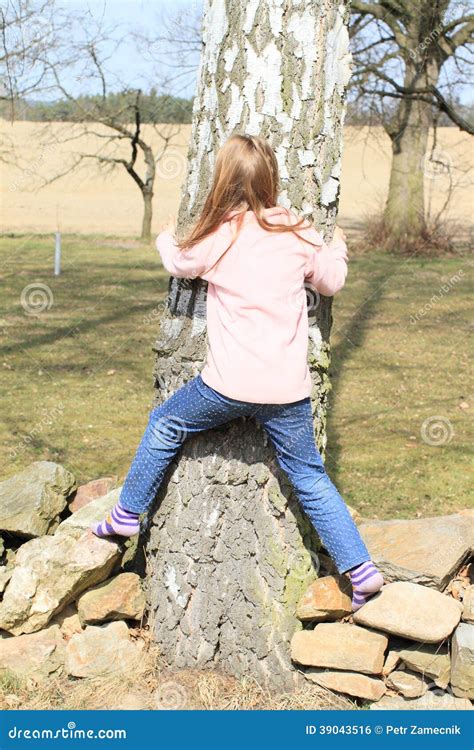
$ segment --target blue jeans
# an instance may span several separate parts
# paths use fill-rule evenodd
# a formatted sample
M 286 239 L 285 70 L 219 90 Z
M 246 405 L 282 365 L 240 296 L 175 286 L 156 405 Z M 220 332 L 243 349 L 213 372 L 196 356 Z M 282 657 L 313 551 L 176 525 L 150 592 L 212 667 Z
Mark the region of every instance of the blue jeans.
M 226 397 L 208 386 L 199 375 L 179 389 L 166 401 L 151 411 L 148 424 L 121 492 L 120 501 L 124 508 L 141 514 L 151 506 L 168 467 L 188 436 L 216 427 L 236 418 L 251 416 L 261 423 L 273 443 L 279 463 L 291 482 L 302 507 L 312 522 L 322 543 L 331 556 L 340 574 L 372 558 L 367 549 L 345 503 L 327 474 L 314 437 L 310 398 L 286 404 L 260 404 L 244 402 Z

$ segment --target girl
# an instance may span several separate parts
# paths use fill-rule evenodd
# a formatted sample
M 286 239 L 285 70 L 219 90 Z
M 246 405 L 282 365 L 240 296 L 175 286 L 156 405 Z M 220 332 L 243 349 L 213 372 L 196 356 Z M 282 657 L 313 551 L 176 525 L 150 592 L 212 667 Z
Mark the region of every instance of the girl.
M 310 398 L 311 382 L 307 361 L 308 325 L 305 284 L 325 295 L 331 296 L 343 287 L 347 272 L 347 251 L 342 231 L 337 227 L 333 241 L 328 246 L 308 221 L 276 204 L 279 187 L 278 165 L 274 152 L 263 138 L 234 134 L 218 152 L 213 183 L 199 220 L 189 235 L 181 242 L 175 238 L 173 221 L 164 226 L 156 241 L 165 268 L 176 277 L 208 280 L 207 309 L 208 353 L 203 371 L 150 413 L 149 421 L 118 501 L 107 518 L 92 527 L 95 534 L 101 537 L 116 535 L 127 537 L 139 533 L 139 516 L 152 504 L 166 470 L 188 436 L 243 416 L 253 416 L 261 423 L 273 443 L 279 463 L 286 472 L 303 507 L 340 573 L 349 574 L 353 590 L 352 609 L 357 610 L 383 585 L 383 577 L 374 564 L 343 499 L 327 475 L 314 436 Z

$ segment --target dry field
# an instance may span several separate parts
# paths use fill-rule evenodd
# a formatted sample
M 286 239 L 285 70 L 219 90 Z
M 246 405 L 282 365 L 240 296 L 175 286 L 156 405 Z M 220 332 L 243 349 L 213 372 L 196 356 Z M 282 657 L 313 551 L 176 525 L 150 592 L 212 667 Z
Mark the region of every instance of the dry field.
M 50 128 L 43 124 L 28 122 L 9 123 L 2 120 L 3 159 L 7 155 L 9 163 L 2 165 L 1 192 L 1 231 L 19 233 L 46 233 L 55 232 L 135 236 L 139 234 L 142 212 L 142 200 L 138 188 L 120 165 L 112 174 L 101 171 L 96 160 L 86 159 L 80 169 L 42 186 L 68 170 L 78 153 L 94 154 L 105 142 L 96 135 L 77 138 L 77 132 L 71 124 L 55 124 Z M 346 228 L 355 227 L 382 208 L 388 187 L 390 160 L 390 142 L 381 129 L 346 127 L 340 212 L 340 221 Z M 473 157 L 472 138 L 454 128 L 441 128 L 438 132 L 434 163 L 427 159 L 425 164 L 427 202 L 432 216 L 439 212 L 452 188 L 452 197 L 448 211 L 449 218 L 461 226 L 466 226 L 473 211 L 471 172 Z M 167 213 L 176 211 L 186 168 L 186 154 L 190 125 L 177 126 L 159 126 L 163 132 L 173 133 L 170 146 L 158 165 L 154 202 L 154 233 Z M 144 126 L 144 134 L 159 154 L 161 141 L 150 126 Z

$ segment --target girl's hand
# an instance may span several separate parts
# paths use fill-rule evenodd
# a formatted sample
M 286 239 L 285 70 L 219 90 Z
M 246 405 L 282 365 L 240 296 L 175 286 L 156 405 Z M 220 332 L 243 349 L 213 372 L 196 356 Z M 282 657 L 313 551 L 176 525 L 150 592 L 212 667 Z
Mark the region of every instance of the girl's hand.
M 176 228 L 176 222 L 175 217 L 171 214 L 169 214 L 166 222 L 162 223 L 161 228 L 160 226 L 160 231 L 167 231 L 173 234 L 175 234 Z
M 346 236 L 343 231 L 340 227 L 336 225 L 334 230 L 333 239 L 336 240 L 340 240 L 344 241 L 346 240 Z

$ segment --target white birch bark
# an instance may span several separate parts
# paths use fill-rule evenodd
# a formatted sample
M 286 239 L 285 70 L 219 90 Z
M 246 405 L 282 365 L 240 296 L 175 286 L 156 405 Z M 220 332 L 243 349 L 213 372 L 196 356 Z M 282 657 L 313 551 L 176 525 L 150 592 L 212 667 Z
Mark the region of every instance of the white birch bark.
M 237 676 L 251 675 L 269 687 L 288 689 L 298 681 L 289 659 L 289 642 L 294 631 L 301 627 L 295 616 L 295 606 L 304 588 L 316 576 L 318 540 L 307 518 L 302 515 L 285 476 L 278 470 L 273 451 L 253 422 L 243 420 L 189 440 L 158 495 L 147 541 L 149 595 L 154 634 L 164 658 L 177 667 L 220 668 Z M 203 47 L 189 153 L 189 170 L 183 191 L 178 220 L 180 230 L 194 221 L 209 188 L 217 148 L 235 131 L 267 136 L 277 153 L 281 174 L 280 203 L 314 218 L 322 233 L 330 235 L 336 212 L 340 177 L 345 85 L 350 77 L 346 5 L 333 0 L 207 0 L 203 28 Z M 201 370 L 205 353 L 205 283 L 171 280 L 169 305 L 156 346 L 158 401 Z M 328 390 L 329 338 L 332 301 L 322 298 L 311 320 L 309 359 L 312 373 L 315 429 L 321 451 L 325 446 L 324 416 Z

